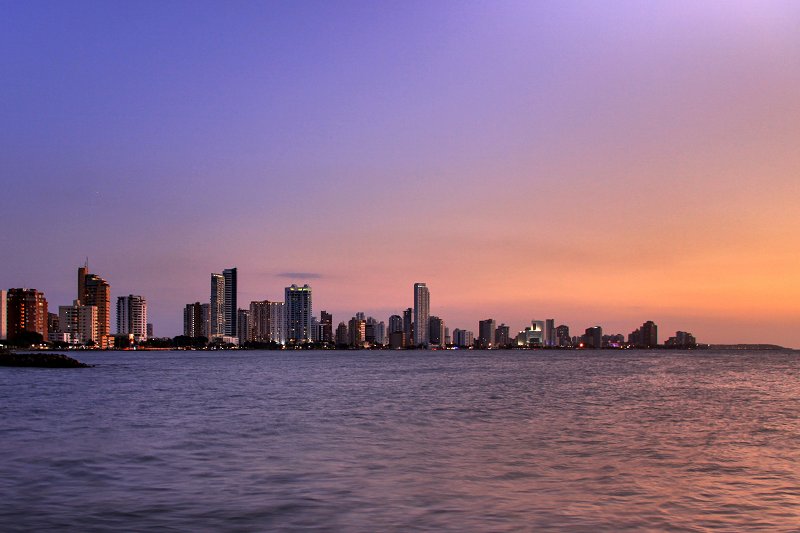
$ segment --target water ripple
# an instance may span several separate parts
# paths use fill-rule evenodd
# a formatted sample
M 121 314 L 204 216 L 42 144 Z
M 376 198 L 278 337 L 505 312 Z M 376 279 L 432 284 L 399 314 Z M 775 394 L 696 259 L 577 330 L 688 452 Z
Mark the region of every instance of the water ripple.
M 683 531 L 736 530 L 796 531 L 800 522 L 800 369 L 794 354 L 648 353 L 416 352 L 398 353 L 315 353 L 255 352 L 224 354 L 188 352 L 86 353 L 85 360 L 98 366 L 85 372 L 30 372 L 23 369 L 0 369 L 0 522 L 3 531 L 106 531 L 111 529 L 174 531 L 310 530 L 315 531 L 600 531 L 645 530 Z

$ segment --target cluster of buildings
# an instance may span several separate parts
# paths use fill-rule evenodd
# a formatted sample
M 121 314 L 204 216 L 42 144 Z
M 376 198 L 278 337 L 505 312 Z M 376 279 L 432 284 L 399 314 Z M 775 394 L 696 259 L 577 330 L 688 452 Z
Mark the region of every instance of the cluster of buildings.
M 152 336 L 152 324 L 147 323 L 147 302 L 142 296 L 136 295 L 119 296 L 116 301 L 116 333 L 111 332 L 111 300 L 110 284 L 97 274 L 89 273 L 88 263 L 78 268 L 77 297 L 71 304 L 59 306 L 57 313 L 50 312 L 44 293 L 35 289 L 15 288 L 0 291 L 0 340 L 14 341 L 47 342 L 70 346 L 86 346 L 104 349 L 129 346 L 145 341 Z
M 277 346 L 321 345 L 339 348 L 420 348 L 443 349 L 447 348 L 488 349 L 533 348 L 653 348 L 659 346 L 657 326 L 650 320 L 625 338 L 622 334 L 604 335 L 601 326 L 588 327 L 583 334 L 571 337 L 568 325 L 556 325 L 554 319 L 534 320 L 524 329 L 513 336 L 509 326 L 489 319 L 479 321 L 477 337 L 471 330 L 457 328 L 451 331 L 442 318 L 430 314 L 430 292 L 425 283 L 413 283 L 413 306 L 388 318 L 388 323 L 359 312 L 346 321 L 340 321 L 335 328 L 332 314 L 323 310 L 318 317 L 313 314 L 311 286 L 292 285 L 285 288 L 283 300 L 253 300 L 247 307 L 237 308 L 237 268 L 230 268 L 211 275 L 210 298 L 208 303 L 194 302 L 184 307 L 184 337 L 205 338 L 211 343 L 258 346 L 266 344 Z M 678 332 L 665 344 L 674 348 L 695 347 L 697 342 L 690 333 Z
M 211 274 L 209 301 L 186 304 L 183 312 L 184 336 L 199 341 L 200 345 L 276 347 L 316 346 L 330 348 L 432 348 L 500 349 L 519 348 L 653 348 L 659 346 L 657 325 L 649 320 L 626 337 L 621 334 L 604 334 L 600 325 L 587 328 L 583 334 L 572 336 L 567 325 L 556 325 L 554 319 L 534 320 L 520 332 L 512 334 L 510 327 L 491 318 L 479 321 L 477 332 L 458 328 L 451 331 L 442 318 L 430 314 L 430 291 L 424 282 L 413 284 L 413 306 L 389 317 L 387 323 L 360 312 L 335 326 L 332 314 L 323 310 L 318 317 L 313 314 L 312 289 L 309 285 L 285 287 L 283 300 L 257 300 L 244 307 L 238 307 L 237 267 Z M 0 340 L 40 342 L 46 341 L 63 346 L 86 346 L 104 349 L 136 346 L 153 337 L 152 325 L 147 322 L 147 301 L 140 295 L 119 296 L 116 300 L 116 332 L 111 331 L 111 285 L 99 275 L 89 272 L 88 262 L 78 268 L 77 297 L 71 304 L 58 306 L 58 313 L 50 312 L 44 294 L 36 289 L 15 288 L 0 291 Z M 696 340 L 690 333 L 679 331 L 663 345 L 673 348 L 696 347 Z
M 185 305 L 183 314 L 184 336 L 193 338 L 204 337 L 211 342 L 227 344 L 261 343 L 268 344 L 302 344 L 312 342 L 332 342 L 331 315 L 323 311 L 319 320 L 312 313 L 312 290 L 308 285 L 286 287 L 283 301 L 258 300 L 250 302 L 248 308 L 238 308 L 237 303 L 237 268 L 233 267 L 211 275 L 210 296 L 208 303 L 198 301 Z

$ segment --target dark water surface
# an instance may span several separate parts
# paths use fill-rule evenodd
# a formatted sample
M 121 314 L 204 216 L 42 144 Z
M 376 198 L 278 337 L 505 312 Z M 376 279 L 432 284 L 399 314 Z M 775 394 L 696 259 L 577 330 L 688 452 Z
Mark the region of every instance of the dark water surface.
M 738 530 L 800 531 L 800 358 L 791 353 L 555 352 L 132 352 L 79 354 L 81 360 L 98 365 L 91 369 L 0 369 L 0 531 L 94 531 L 116 529 L 143 531 L 252 531 L 313 529 L 325 531 L 499 531 Z

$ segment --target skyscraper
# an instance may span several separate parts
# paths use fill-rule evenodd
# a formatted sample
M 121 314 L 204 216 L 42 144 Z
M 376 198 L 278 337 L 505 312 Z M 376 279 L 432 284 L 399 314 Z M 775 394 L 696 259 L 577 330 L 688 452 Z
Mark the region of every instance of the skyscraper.
M 359 348 L 364 346 L 366 339 L 366 320 L 363 319 L 356 316 L 351 318 L 348 325 L 348 331 L 349 335 L 348 342 L 349 346 Z
M 65 340 L 63 338 L 59 338 L 60 332 L 61 332 L 59 314 L 48 312 L 48 341 L 52 342 Z
M 263 343 L 270 342 L 269 332 L 270 330 L 270 309 L 268 300 L 262 301 L 251 301 L 249 307 L 250 315 L 249 340 L 254 342 Z
M 544 321 L 532 320 L 531 325 L 527 327 L 522 331 L 517 334 L 516 341 L 517 346 L 528 348 L 541 348 L 545 343 Z
M 136 342 L 147 340 L 147 304 L 144 297 L 136 295 L 118 296 L 117 305 L 117 333 L 121 335 L 133 335 Z
M 316 317 L 312 315 L 311 319 L 311 323 L 309 329 L 309 337 L 312 342 L 316 343 L 320 341 L 322 336 L 322 326 L 320 322 Z
M 236 267 L 223 270 L 224 284 L 224 301 L 223 305 L 224 311 L 224 332 L 226 336 L 237 336 L 238 332 L 237 321 L 238 317 L 237 313 L 238 309 L 237 304 L 237 269 Z
M 205 337 L 210 339 L 211 323 L 211 307 L 209 302 L 201 304 L 202 319 L 201 326 L 199 332 L 199 336 Z
M 285 302 L 272 302 L 267 300 L 251 302 L 249 308 L 249 339 L 255 342 L 264 343 L 273 342 L 283 344 L 285 343 L 285 317 L 284 312 L 285 306 Z
M 557 345 L 561 347 L 568 347 L 572 345 L 571 340 L 569 326 L 561 324 L 556 329 Z
M 638 347 L 652 348 L 658 346 L 657 325 L 652 321 L 647 321 L 639 328 L 630 334 L 628 336 L 628 342 Z
M 0 290 L 0 340 L 7 338 L 7 290 Z
M 37 333 L 41 335 L 44 342 L 48 340 L 48 304 L 43 293 L 34 289 L 13 288 L 7 291 L 7 340 L 13 340 L 27 333 Z
M 373 327 L 374 331 L 375 340 L 374 342 L 379 345 L 387 345 L 386 326 L 385 322 L 381 321 L 375 323 Z
M 403 313 L 403 330 L 405 342 L 405 346 L 408 347 L 413 346 L 413 331 L 413 308 L 407 308 Z
M 340 347 L 344 347 L 348 345 L 349 341 L 348 331 L 347 326 L 344 322 L 340 322 L 336 330 L 335 337 L 335 341 L 336 345 Z
M 505 348 L 509 347 L 511 343 L 510 332 L 510 326 L 503 324 L 496 327 L 495 334 L 495 346 L 498 348 Z
M 238 309 L 237 316 L 237 336 L 240 344 L 241 344 L 249 340 L 250 336 L 249 329 L 249 322 L 250 313 L 249 309 Z
M 320 321 L 322 328 L 322 335 L 320 341 L 329 343 L 333 341 L 332 314 L 327 312 L 323 310 L 320 316 Z
M 589 348 L 600 349 L 602 348 L 602 326 L 595 326 L 586 329 L 585 333 L 582 337 L 582 341 L 585 347 Z
M 414 323 L 414 344 L 417 346 L 427 347 L 429 344 L 429 320 L 430 310 L 429 291 L 425 283 L 414 283 L 414 309 L 413 313 Z
M 280 344 L 286 344 L 286 334 L 287 330 L 286 325 L 286 307 L 285 302 L 269 302 L 269 322 L 268 337 L 270 342 L 276 342 Z
M 483 349 L 489 349 L 495 347 L 494 339 L 496 326 L 495 319 L 488 319 L 479 321 L 478 344 L 478 348 Z
M 71 306 L 59 306 L 59 320 L 61 331 L 69 336 L 69 342 L 75 344 L 98 344 L 100 340 L 98 334 L 98 311 L 96 306 L 81 305 L 80 300 L 75 300 Z
M 473 346 L 474 342 L 474 336 L 473 332 L 466 330 L 458 329 L 458 328 L 453 331 L 453 345 L 464 348 L 469 348 Z
M 206 336 L 204 330 L 203 305 L 196 301 L 195 303 L 187 304 L 184 310 L 184 331 L 183 335 L 189 337 L 202 337 Z
M 650 348 L 653 348 L 659 345 L 658 344 L 657 325 L 652 321 L 646 321 L 642 326 L 642 338 L 644 345 Z
M 391 315 L 389 318 L 388 326 L 388 330 L 389 336 L 390 334 L 400 332 L 401 334 L 404 330 L 403 325 L 403 318 L 399 315 Z
M 210 311 L 210 328 L 208 338 L 225 335 L 225 279 L 222 274 L 212 273 L 211 278 Z
M 545 319 L 545 345 L 549 347 L 553 347 L 557 345 L 556 338 L 555 323 L 554 319 Z
M 429 335 L 429 341 L 430 345 L 444 348 L 446 346 L 445 331 L 445 324 L 444 320 L 436 316 L 430 316 L 428 329 Z
M 310 341 L 310 331 L 312 311 L 312 298 L 311 287 L 306 284 L 302 287 L 293 284 L 285 289 L 286 335 L 286 341 L 290 343 L 303 343 Z
M 78 268 L 78 299 L 81 305 L 93 306 L 97 306 L 97 336 L 99 340 L 110 334 L 110 286 L 106 280 L 94 274 L 88 272 L 88 263 L 84 266 Z

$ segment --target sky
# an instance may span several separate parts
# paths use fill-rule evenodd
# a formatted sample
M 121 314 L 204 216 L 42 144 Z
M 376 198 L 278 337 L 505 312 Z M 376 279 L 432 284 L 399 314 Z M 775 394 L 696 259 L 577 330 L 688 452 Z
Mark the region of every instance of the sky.
M 432 314 L 443 317 L 448 327 L 477 330 L 478 320 L 492 317 L 518 331 L 534 320 L 553 318 L 576 334 L 598 324 L 608 333 L 629 333 L 649 319 L 657 322 L 661 341 L 681 329 L 708 343 L 775 343 L 800 349 L 800 3 L 793 1 L 521 1 L 49 2 L 0 0 L 0 286 L 43 289 L 52 309 L 76 298 L 76 269 L 85 261 L 111 284 L 112 296 L 144 295 L 157 337 L 181 334 L 183 305 L 210 299 L 210 273 L 238 267 L 240 308 L 252 300 L 281 300 L 287 284 L 311 284 L 315 314 L 328 309 L 338 324 L 360 310 L 383 321 L 413 304 L 413 282 L 428 283 Z

